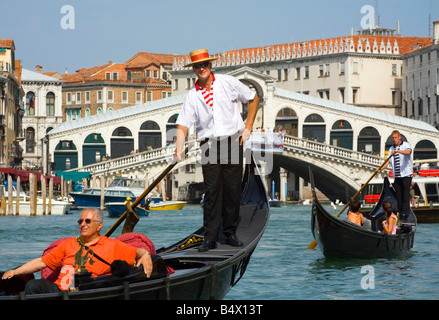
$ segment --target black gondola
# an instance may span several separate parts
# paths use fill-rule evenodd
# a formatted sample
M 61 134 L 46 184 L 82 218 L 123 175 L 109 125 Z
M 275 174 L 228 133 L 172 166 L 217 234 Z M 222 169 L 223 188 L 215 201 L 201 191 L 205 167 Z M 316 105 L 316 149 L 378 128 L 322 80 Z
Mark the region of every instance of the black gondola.
M 167 276 L 159 272 L 147 279 L 142 271 L 133 272 L 122 278 L 112 275 L 89 279 L 80 284 L 78 291 L 64 291 L 57 293 L 28 295 L 24 296 L 23 294 L 7 295 L 0 290 L 0 300 L 21 299 L 71 299 L 155 299 L 188 300 L 223 299 L 227 293 L 243 276 L 252 255 L 267 226 L 270 212 L 266 190 L 254 164 L 246 164 L 243 180 L 243 187 L 239 223 L 237 234 L 238 238 L 244 242 L 244 247 L 233 247 L 225 244 L 225 239 L 220 239 L 217 249 L 202 252 L 198 252 L 197 247 L 202 241 L 203 227 L 186 238 L 166 248 L 158 249 L 154 269 L 159 264 L 161 271 L 166 266 L 173 268 L 175 272 Z M 7 280 L 0 280 L 5 285 Z
M 329 214 L 319 202 L 316 196 L 314 185 L 314 179 L 310 169 L 310 176 L 313 198 L 311 218 L 311 227 L 314 238 L 325 257 L 353 257 L 366 258 L 389 257 L 396 256 L 407 253 L 413 247 L 416 228 L 416 217 L 411 209 L 408 217 L 402 223 L 395 235 L 391 235 L 382 233 L 383 228 L 382 223 L 385 218 L 381 205 L 383 201 L 388 200 L 392 202 L 393 208 L 397 208 L 395 192 L 388 179 L 385 177 L 383 190 L 379 200 L 374 209 L 369 213 L 363 213 L 365 220 L 364 226 L 359 226 L 347 220 L 338 219 L 335 215 Z

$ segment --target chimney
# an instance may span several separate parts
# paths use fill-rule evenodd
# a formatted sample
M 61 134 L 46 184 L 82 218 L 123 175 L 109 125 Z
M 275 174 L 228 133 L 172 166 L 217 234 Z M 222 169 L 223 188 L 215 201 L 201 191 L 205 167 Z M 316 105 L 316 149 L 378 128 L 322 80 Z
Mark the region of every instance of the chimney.
M 439 19 L 438 21 L 434 21 L 433 24 L 433 44 L 439 44 Z
M 36 68 L 36 72 L 41 73 L 42 73 L 43 66 L 39 65 L 37 65 Z

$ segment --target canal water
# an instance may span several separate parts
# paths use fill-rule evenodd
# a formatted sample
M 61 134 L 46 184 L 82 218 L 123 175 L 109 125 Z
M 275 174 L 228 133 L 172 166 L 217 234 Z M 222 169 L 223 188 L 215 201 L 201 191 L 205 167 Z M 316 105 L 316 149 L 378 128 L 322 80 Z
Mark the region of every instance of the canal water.
M 225 300 L 369 300 L 408 299 L 434 300 L 439 299 L 439 249 L 437 242 L 439 231 L 439 224 L 418 224 L 414 247 L 409 255 L 401 258 L 389 259 L 326 259 L 318 249 L 310 250 L 306 248 L 313 240 L 310 228 L 310 214 L 311 206 L 290 204 L 277 208 L 272 207 L 270 221 L 265 233 L 254 253 L 243 277 L 226 295 Z M 62 237 L 78 235 L 77 221 L 81 211 L 71 211 L 71 214 L 63 216 L 0 216 L 0 271 L 6 271 L 41 255 L 45 248 L 54 241 Z M 197 205 L 186 205 L 185 209 L 178 211 L 151 211 L 149 217 L 142 217 L 134 230 L 144 234 L 153 241 L 157 249 L 170 245 L 196 230 L 202 223 L 202 209 Z M 108 217 L 105 212 L 104 232 L 110 228 L 116 220 Z M 121 230 L 121 225 L 114 235 L 118 235 Z M 334 212 L 333 208 L 328 206 L 328 212 Z

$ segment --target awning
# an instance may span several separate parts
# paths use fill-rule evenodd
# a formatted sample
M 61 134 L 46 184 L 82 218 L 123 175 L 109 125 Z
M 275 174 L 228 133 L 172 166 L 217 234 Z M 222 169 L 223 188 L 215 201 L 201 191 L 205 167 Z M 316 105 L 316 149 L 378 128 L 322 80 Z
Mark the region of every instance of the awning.
M 70 180 L 74 182 L 82 182 L 82 179 L 86 178 L 90 178 L 91 175 L 90 172 L 76 172 L 60 171 L 56 171 L 56 175 L 57 177 L 61 177 L 62 176 L 64 180 Z
M 11 168 L 0 168 L 0 172 L 2 172 L 6 174 L 14 175 L 15 177 L 14 176 L 15 181 L 19 176 L 20 178 L 20 182 L 25 182 L 29 180 L 29 175 L 32 173 L 36 175 L 37 181 L 41 181 L 41 177 L 42 175 L 40 172 L 23 170 L 19 170 Z M 43 176 L 46 180 L 47 183 L 50 178 L 53 178 L 53 183 L 56 184 L 60 184 L 60 178 L 53 176 Z

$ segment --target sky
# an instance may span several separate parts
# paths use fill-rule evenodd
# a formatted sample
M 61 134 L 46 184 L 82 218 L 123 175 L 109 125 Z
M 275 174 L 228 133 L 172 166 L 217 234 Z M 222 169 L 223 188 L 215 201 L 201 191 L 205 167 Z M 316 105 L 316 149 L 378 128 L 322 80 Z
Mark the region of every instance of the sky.
M 374 23 L 373 14 L 378 17 L 379 27 L 395 29 L 399 20 L 402 36 L 432 36 L 432 22 L 439 20 L 439 0 L 230 0 L 211 1 L 149 0 L 0 0 L 0 39 L 13 39 L 16 47 L 16 59 L 20 59 L 24 69 L 35 70 L 35 65 L 42 65 L 44 72 L 74 73 L 78 68 L 87 68 L 112 62 L 124 63 L 140 51 L 171 54 L 187 54 L 191 51 L 206 47 L 212 55 L 224 51 L 350 35 L 352 27 L 355 32 Z

